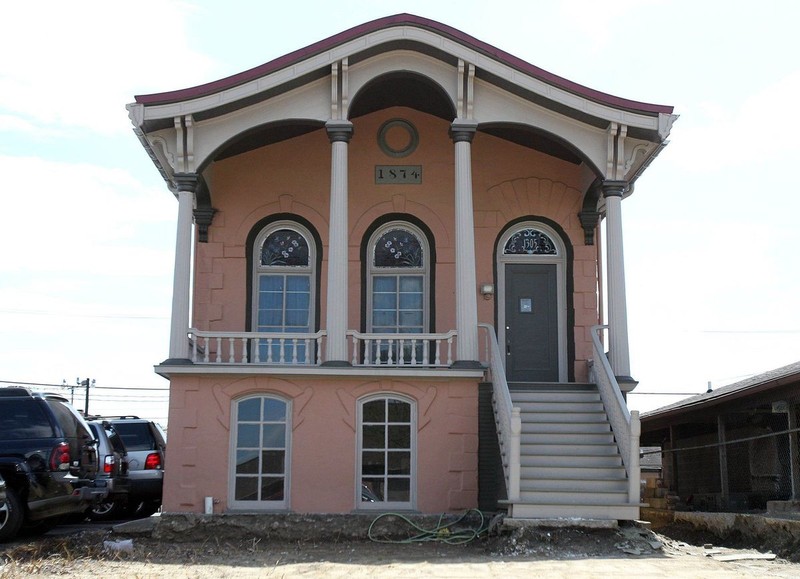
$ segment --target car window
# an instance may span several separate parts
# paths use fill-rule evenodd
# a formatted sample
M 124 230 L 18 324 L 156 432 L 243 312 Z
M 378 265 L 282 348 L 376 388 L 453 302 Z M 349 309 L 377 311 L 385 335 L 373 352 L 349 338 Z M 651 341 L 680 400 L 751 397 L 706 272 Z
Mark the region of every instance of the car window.
M 157 450 L 154 438 L 147 422 L 138 423 L 126 422 L 115 423 L 114 427 L 123 440 L 127 451 L 134 451 Z
M 79 416 L 75 414 L 64 404 L 57 400 L 50 399 L 46 401 L 53 411 L 61 427 L 64 431 L 65 436 L 69 438 L 82 439 L 85 437 L 94 438 L 84 425 Z
M 43 438 L 50 438 L 55 436 L 52 426 L 42 407 L 34 399 L 14 400 L 5 399 L 2 404 L 0 413 L 2 417 L 0 421 L 0 439 L 15 440 Z

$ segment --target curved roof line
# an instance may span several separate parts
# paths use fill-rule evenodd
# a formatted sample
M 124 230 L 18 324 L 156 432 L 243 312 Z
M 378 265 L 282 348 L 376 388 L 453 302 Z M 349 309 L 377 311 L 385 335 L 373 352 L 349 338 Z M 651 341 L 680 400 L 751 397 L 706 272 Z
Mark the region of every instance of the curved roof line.
M 302 60 L 326 51 L 359 37 L 383 29 L 401 26 L 414 26 L 432 31 L 503 63 L 519 71 L 577 95 L 612 107 L 654 114 L 672 114 L 674 107 L 635 101 L 618 97 L 589 88 L 546 71 L 508 53 L 445 24 L 411 14 L 403 13 L 374 20 L 357 26 L 248 70 L 218 80 L 193 87 L 166 92 L 135 96 L 135 102 L 146 105 L 162 105 L 202 97 L 243 84 L 292 65 Z

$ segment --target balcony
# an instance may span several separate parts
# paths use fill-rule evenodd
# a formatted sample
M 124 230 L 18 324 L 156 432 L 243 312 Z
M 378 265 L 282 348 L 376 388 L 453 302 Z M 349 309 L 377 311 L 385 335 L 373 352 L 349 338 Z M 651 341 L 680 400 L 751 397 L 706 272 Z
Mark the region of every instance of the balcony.
M 326 331 L 322 330 L 312 334 L 299 333 L 226 332 L 190 329 L 188 333 L 190 344 L 190 358 L 193 364 L 218 366 L 311 367 L 321 366 L 325 359 L 324 352 L 327 336 Z M 364 333 L 351 330 L 347 332 L 348 350 L 351 354 L 348 362 L 354 367 L 377 368 L 449 368 L 455 360 L 456 330 L 445 333 L 391 334 Z

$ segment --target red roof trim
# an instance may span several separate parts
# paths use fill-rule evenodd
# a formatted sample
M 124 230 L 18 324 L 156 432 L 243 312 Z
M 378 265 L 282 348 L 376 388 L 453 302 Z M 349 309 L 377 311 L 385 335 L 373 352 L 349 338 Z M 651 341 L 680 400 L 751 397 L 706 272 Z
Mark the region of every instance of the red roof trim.
M 654 114 L 662 113 L 669 114 L 673 113 L 673 107 L 629 100 L 592 89 L 553 74 L 447 25 L 426 18 L 404 13 L 378 19 L 362 24 L 246 71 L 215 81 L 189 88 L 167 92 L 135 96 L 136 103 L 147 105 L 160 105 L 199 98 L 246 83 L 259 78 L 364 35 L 383 29 L 398 26 L 414 26 L 434 31 L 495 59 L 531 76 L 575 94 L 612 107 Z

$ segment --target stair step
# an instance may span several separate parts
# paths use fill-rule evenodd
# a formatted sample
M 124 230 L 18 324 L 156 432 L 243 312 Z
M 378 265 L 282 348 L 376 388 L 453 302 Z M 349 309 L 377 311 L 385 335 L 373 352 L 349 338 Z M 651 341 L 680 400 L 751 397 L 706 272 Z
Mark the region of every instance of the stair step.
M 590 493 L 582 492 L 572 492 L 560 490 L 520 490 L 520 497 L 521 501 L 538 504 L 565 505 L 595 504 L 596 505 L 625 504 L 628 498 L 627 491 L 603 491 L 595 490 Z
M 560 477 L 556 478 L 542 479 L 538 478 L 534 479 L 527 478 L 521 479 L 520 484 L 521 491 L 537 491 L 568 492 L 577 494 L 581 496 L 587 493 L 602 492 L 619 492 L 624 493 L 627 497 L 628 484 L 627 479 L 623 479 L 615 478 L 611 479 L 601 478 L 569 478 Z
M 559 452 L 555 452 L 548 454 L 543 452 L 526 454 L 521 454 L 520 462 L 522 467 L 553 467 L 563 466 L 576 467 L 618 467 L 622 466 L 622 461 L 615 447 L 605 454 L 592 454 L 580 455 L 576 454 L 568 455 Z
M 522 434 L 543 433 L 560 433 L 583 434 L 603 434 L 607 433 L 611 434 L 610 426 L 608 422 L 541 422 L 523 421 L 522 426 Z
M 531 442 L 522 441 L 520 454 L 523 456 L 546 456 L 559 455 L 564 456 L 581 455 L 604 456 L 619 456 L 618 446 L 611 440 L 593 442 L 584 440 L 585 437 L 579 436 L 578 441 L 574 442 L 564 439 L 566 435 L 559 435 L 560 440 L 552 442 L 548 442 L 541 439 L 541 437 L 534 437 L 535 440 Z M 551 435 L 551 439 L 555 437 Z
M 532 412 L 544 413 L 549 412 L 569 413 L 598 412 L 605 414 L 605 410 L 601 401 L 575 402 L 537 401 L 520 401 L 516 402 L 512 400 L 512 404 L 520 409 L 521 414 Z
M 602 400 L 598 391 L 590 392 L 564 390 L 562 391 L 516 392 L 511 392 L 511 398 L 513 403 L 537 402 L 576 402 L 580 403 L 587 402 L 596 402 Z
M 610 444 L 614 442 L 614 438 L 612 432 L 599 432 L 595 433 L 575 432 L 537 432 L 533 433 L 522 433 L 520 439 L 522 444 L 573 444 L 577 445 L 586 444 Z
M 543 411 L 533 411 L 521 412 L 520 414 L 523 425 L 526 423 L 599 423 L 608 425 L 608 419 L 605 411 L 587 412 L 581 412 L 577 411 L 571 412 L 562 410 L 557 412 L 555 411 L 541 412 Z
M 577 466 L 571 465 L 537 465 L 531 466 L 523 465 L 521 468 L 521 480 L 536 479 L 567 479 L 618 480 L 626 481 L 626 471 L 624 467 L 620 466 Z
M 522 502 L 517 502 L 509 507 L 509 517 L 516 520 L 523 519 L 588 519 L 616 521 L 621 520 L 635 520 L 640 518 L 639 506 L 623 503 L 598 505 L 594 504 L 545 504 Z

